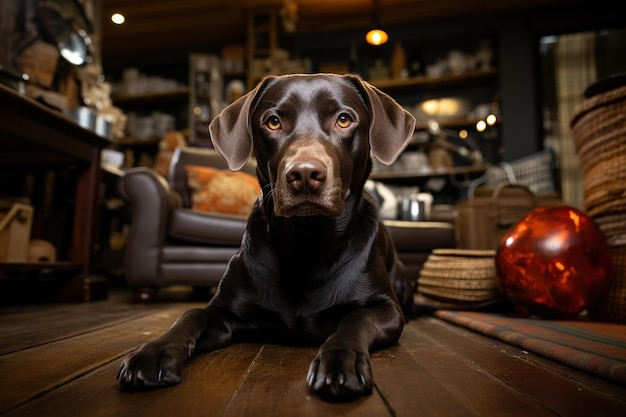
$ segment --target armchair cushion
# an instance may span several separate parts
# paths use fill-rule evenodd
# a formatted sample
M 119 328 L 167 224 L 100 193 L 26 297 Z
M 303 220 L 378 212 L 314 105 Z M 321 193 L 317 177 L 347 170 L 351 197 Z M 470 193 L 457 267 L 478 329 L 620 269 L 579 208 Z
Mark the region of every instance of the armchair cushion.
M 239 247 L 241 243 L 241 239 L 246 227 L 247 218 L 242 216 L 225 215 L 221 215 L 217 213 L 210 213 L 182 208 L 173 211 L 171 216 L 168 234 L 172 238 L 184 241 L 215 246 Z
M 187 181 L 191 197 L 191 209 L 203 211 L 248 216 L 254 203 L 261 191 L 258 181 L 255 177 L 244 172 L 236 172 L 209 167 L 193 165 L 189 165 L 185 167 L 187 175 Z

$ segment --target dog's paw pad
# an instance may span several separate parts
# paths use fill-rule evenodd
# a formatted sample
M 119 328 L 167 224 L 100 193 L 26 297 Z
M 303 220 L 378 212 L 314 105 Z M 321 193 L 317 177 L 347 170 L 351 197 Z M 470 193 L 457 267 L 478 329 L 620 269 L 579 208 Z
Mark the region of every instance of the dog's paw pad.
M 373 386 L 369 361 L 367 353 L 364 354 L 347 350 L 332 351 L 321 352 L 311 364 L 307 378 L 307 382 L 310 387 L 322 397 L 331 400 L 341 400 L 363 395 L 371 394 Z

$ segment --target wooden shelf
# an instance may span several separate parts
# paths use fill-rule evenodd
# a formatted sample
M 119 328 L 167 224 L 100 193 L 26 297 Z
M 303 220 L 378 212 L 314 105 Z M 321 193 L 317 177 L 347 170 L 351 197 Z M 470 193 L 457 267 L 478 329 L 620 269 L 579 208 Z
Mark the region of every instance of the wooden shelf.
M 460 176 L 467 177 L 477 177 L 483 174 L 486 170 L 486 166 L 463 166 L 461 167 L 455 167 L 449 170 L 443 171 L 424 172 L 404 171 L 388 171 L 372 172 L 369 177 L 370 180 L 399 185 L 414 185 L 424 183 L 432 178 L 448 178 Z
M 162 104 L 181 103 L 188 100 L 189 90 L 188 88 L 181 88 L 176 90 L 142 94 L 133 94 L 131 95 L 127 94 L 115 96 L 112 99 L 115 105 L 123 107 L 131 107 L 148 106 L 153 107 Z
M 371 83 L 378 88 L 387 92 L 406 92 L 406 89 L 427 89 L 436 88 L 454 85 L 466 84 L 477 81 L 483 81 L 496 76 L 499 72 L 494 68 L 470 71 L 462 74 L 448 74 L 436 77 L 422 76 L 424 77 L 415 77 L 404 79 L 392 79 L 375 81 Z
M 224 80 L 241 79 L 245 79 L 247 75 L 247 73 L 243 71 L 224 71 L 223 76 Z
M 41 275 L 45 275 L 66 272 L 79 272 L 83 267 L 82 263 L 75 262 L 71 262 L 33 263 L 0 263 L 0 271 L 11 273 L 35 273 Z
M 479 119 L 457 118 L 451 119 L 438 121 L 439 126 L 443 128 L 459 128 L 466 127 L 475 126 Z M 424 122 L 418 121 L 416 124 L 415 131 L 428 130 L 428 125 Z M 496 125 L 501 122 L 501 118 L 497 118 Z
M 476 120 L 465 118 L 454 118 L 456 119 L 451 119 L 440 121 L 438 121 L 439 126 L 443 128 L 454 128 L 472 126 L 478 121 Z M 428 130 L 428 124 L 425 122 L 417 122 L 415 126 L 416 131 L 424 130 Z
M 146 148 L 152 148 L 157 146 L 161 140 L 161 138 L 138 139 L 127 137 L 113 143 L 113 145 L 120 147 Z

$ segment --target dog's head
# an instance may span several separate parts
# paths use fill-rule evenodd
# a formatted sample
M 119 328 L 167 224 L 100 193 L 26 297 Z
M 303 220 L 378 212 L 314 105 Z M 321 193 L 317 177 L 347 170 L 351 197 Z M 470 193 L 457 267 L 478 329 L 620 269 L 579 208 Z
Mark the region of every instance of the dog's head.
M 371 167 L 370 153 L 384 164 L 391 164 L 404 149 L 412 136 L 416 119 L 389 96 L 354 75 L 317 74 L 313 75 L 293 75 L 265 78 L 257 87 L 222 111 L 209 125 L 212 142 L 232 170 L 240 169 L 253 152 L 257 160 L 258 174 L 264 195 L 273 198 L 274 211 L 277 216 L 339 215 L 344 209 L 346 199 L 352 195 L 359 198 Z

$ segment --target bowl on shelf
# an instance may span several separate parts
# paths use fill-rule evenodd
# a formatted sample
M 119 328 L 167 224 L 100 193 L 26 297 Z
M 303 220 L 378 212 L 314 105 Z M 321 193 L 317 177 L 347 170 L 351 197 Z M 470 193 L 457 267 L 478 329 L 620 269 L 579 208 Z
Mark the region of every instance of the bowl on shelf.
M 472 108 L 470 100 L 460 97 L 444 97 L 440 98 L 426 100 L 416 105 L 414 112 L 418 123 L 425 123 L 433 119 L 439 122 L 465 118 L 467 114 Z

